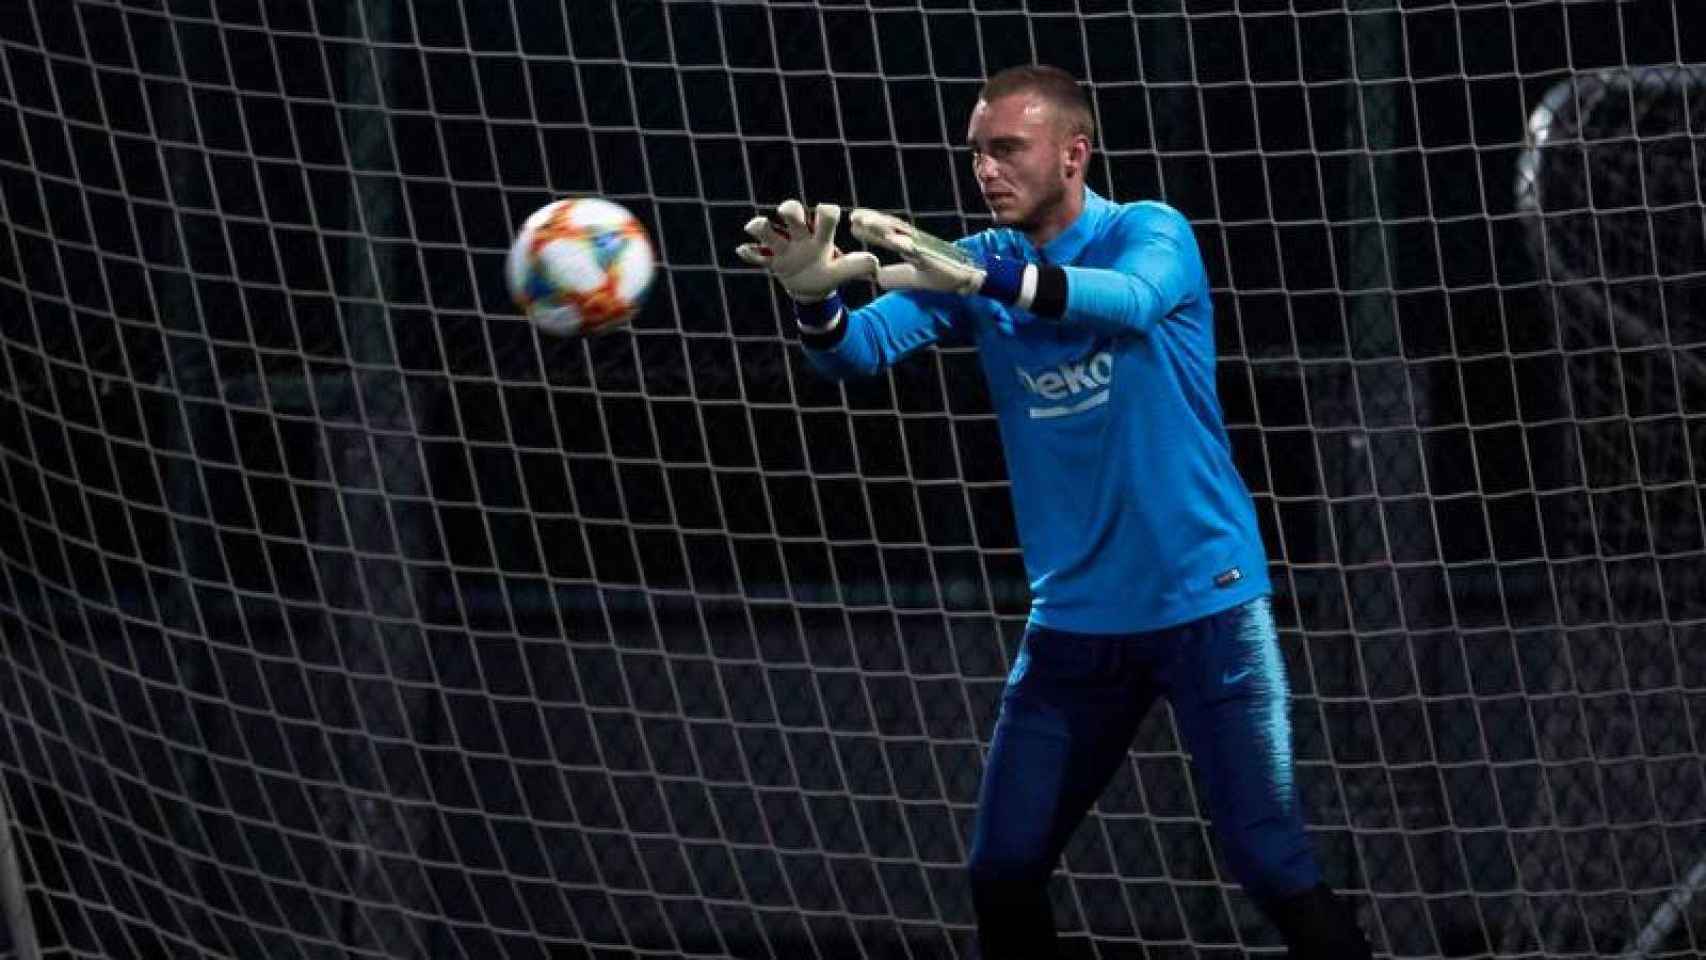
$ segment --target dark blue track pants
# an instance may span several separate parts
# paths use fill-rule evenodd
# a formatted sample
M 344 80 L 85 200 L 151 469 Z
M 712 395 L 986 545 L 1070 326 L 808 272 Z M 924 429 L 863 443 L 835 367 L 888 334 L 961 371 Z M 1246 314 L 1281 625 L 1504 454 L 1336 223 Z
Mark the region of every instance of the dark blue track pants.
M 1203 799 L 1232 874 L 1260 904 L 1315 887 L 1322 878 L 1301 818 L 1292 772 L 1286 679 L 1269 600 L 1264 597 L 1190 623 L 1151 633 L 1115 635 L 1074 634 L 1031 626 L 1008 680 L 981 788 L 974 843 L 968 866 L 985 960 L 1009 957 L 1039 960 L 1053 956 L 1054 932 L 1046 885 L 1067 840 L 1126 757 L 1137 726 L 1159 695 L 1167 697 L 1205 792 Z

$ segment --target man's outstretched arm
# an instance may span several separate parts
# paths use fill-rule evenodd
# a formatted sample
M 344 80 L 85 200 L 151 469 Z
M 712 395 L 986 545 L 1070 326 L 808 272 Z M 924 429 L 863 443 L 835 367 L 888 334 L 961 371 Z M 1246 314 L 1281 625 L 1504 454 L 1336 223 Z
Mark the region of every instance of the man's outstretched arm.
M 791 199 L 778 206 L 775 217 L 756 217 L 745 226 L 753 241 L 742 245 L 736 251 L 745 261 L 766 268 L 790 296 L 808 360 L 824 375 L 840 378 L 876 373 L 917 348 L 936 341 L 954 321 L 958 305 L 953 298 L 920 290 L 886 295 L 863 308 L 848 312 L 839 293 L 839 286 L 852 279 L 874 279 L 879 262 L 868 252 L 842 253 L 833 242 L 841 208 L 833 204 L 819 204 L 809 215 L 801 202 Z
M 1034 264 L 997 256 L 978 258 L 895 217 L 862 208 L 852 211 L 852 232 L 863 241 L 899 253 L 903 262 L 878 268 L 875 279 L 886 289 L 928 290 L 963 295 L 984 295 L 1032 314 L 1043 321 L 1083 325 L 1108 333 L 1144 333 L 1190 298 L 1201 280 L 1202 260 L 1189 224 L 1181 214 L 1161 204 L 1144 204 L 1140 214 L 1126 213 L 1116 229 L 1123 231 L 1126 247 L 1111 267 L 1097 268 Z

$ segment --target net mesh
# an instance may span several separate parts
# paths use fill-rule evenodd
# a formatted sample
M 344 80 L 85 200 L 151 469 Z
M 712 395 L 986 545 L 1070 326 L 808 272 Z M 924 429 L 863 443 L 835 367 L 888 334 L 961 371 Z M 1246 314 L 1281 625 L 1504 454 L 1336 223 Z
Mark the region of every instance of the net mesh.
M 44 957 L 972 957 L 971 913 L 962 875 L 982 756 L 1028 603 L 993 417 L 973 353 L 951 344 L 846 386 L 810 374 L 777 291 L 731 254 L 752 211 L 793 195 L 890 210 L 948 238 L 987 224 L 959 142 L 983 75 L 1013 62 L 1053 62 L 1088 80 L 1101 133 L 1090 185 L 1115 199 L 1165 198 L 1194 221 L 1217 297 L 1221 403 L 1271 551 L 1307 818 L 1330 880 L 1350 894 L 1380 953 L 1396 956 L 1696 955 L 1706 944 L 1706 792 L 1700 756 L 1706 698 L 1706 322 L 1701 158 L 1706 112 L 1706 29 L 1679 4 L 1356 0 L 490 3 L 12 0 L 0 9 L 0 773 L 18 852 L 0 885 L 23 892 Z M 1277 940 L 1220 865 L 1184 753 L 1160 710 L 1069 848 L 1052 889 L 1069 956 L 1224 957 L 1277 952 Z M 544 201 L 583 193 L 623 202 L 652 228 L 665 272 L 631 336 L 541 341 L 505 302 L 501 261 L 514 228 Z

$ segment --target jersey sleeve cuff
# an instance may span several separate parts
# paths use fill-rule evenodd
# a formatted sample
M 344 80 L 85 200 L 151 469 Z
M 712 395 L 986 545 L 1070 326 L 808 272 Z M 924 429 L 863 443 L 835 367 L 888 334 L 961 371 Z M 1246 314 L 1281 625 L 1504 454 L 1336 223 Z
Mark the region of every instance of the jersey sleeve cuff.
M 1067 274 L 1061 266 L 1032 264 L 1009 258 L 990 257 L 985 266 L 986 276 L 978 293 L 1046 319 L 1059 319 L 1065 315 L 1067 304 Z
M 1033 266 L 1017 259 L 989 255 L 984 264 L 985 274 L 977 293 L 1006 304 L 1025 308 L 1025 304 L 1021 302 L 1027 285 L 1026 281 L 1034 271 Z
M 1052 264 L 1035 268 L 1036 278 L 1035 292 L 1029 307 L 1030 312 L 1039 317 L 1050 319 L 1058 319 L 1065 316 L 1068 298 L 1067 273 L 1063 267 Z
M 795 302 L 795 319 L 800 330 L 803 345 L 812 349 L 825 350 L 833 348 L 845 337 L 846 329 L 844 304 L 838 293 L 833 292 L 823 300 L 810 303 Z

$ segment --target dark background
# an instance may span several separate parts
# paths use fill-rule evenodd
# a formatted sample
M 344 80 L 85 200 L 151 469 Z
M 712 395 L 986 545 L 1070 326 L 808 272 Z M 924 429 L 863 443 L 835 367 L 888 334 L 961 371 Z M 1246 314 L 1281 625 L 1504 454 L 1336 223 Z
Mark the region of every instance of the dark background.
M 718 3 L 0 2 L 0 639 L 0 763 L 38 938 L 50 956 L 970 956 L 969 907 L 960 874 L 986 736 L 1027 602 L 993 420 L 973 354 L 952 345 L 845 388 L 810 374 L 772 284 L 732 256 L 746 218 L 788 196 L 889 208 L 949 237 L 986 225 L 960 141 L 983 74 L 1017 62 L 1053 62 L 1088 80 L 1101 132 L 1091 186 L 1117 200 L 1164 198 L 1193 220 L 1216 287 L 1221 402 L 1274 559 L 1304 799 L 1331 880 L 1352 892 L 1380 949 L 1407 956 L 1618 954 L 1648 933 L 1662 949 L 1696 948 L 1701 906 L 1669 929 L 1648 922 L 1702 859 L 1706 566 L 1699 488 L 1706 457 L 1701 176 L 1706 30 L 1687 4 L 1662 2 Z M 1220 871 L 1167 716 L 1160 711 L 1067 857 L 1058 913 L 1073 956 L 1226 956 L 1276 942 Z M 564 194 L 600 194 L 629 206 L 653 231 L 664 269 L 632 335 L 541 342 L 506 302 L 499 264 L 516 224 Z

